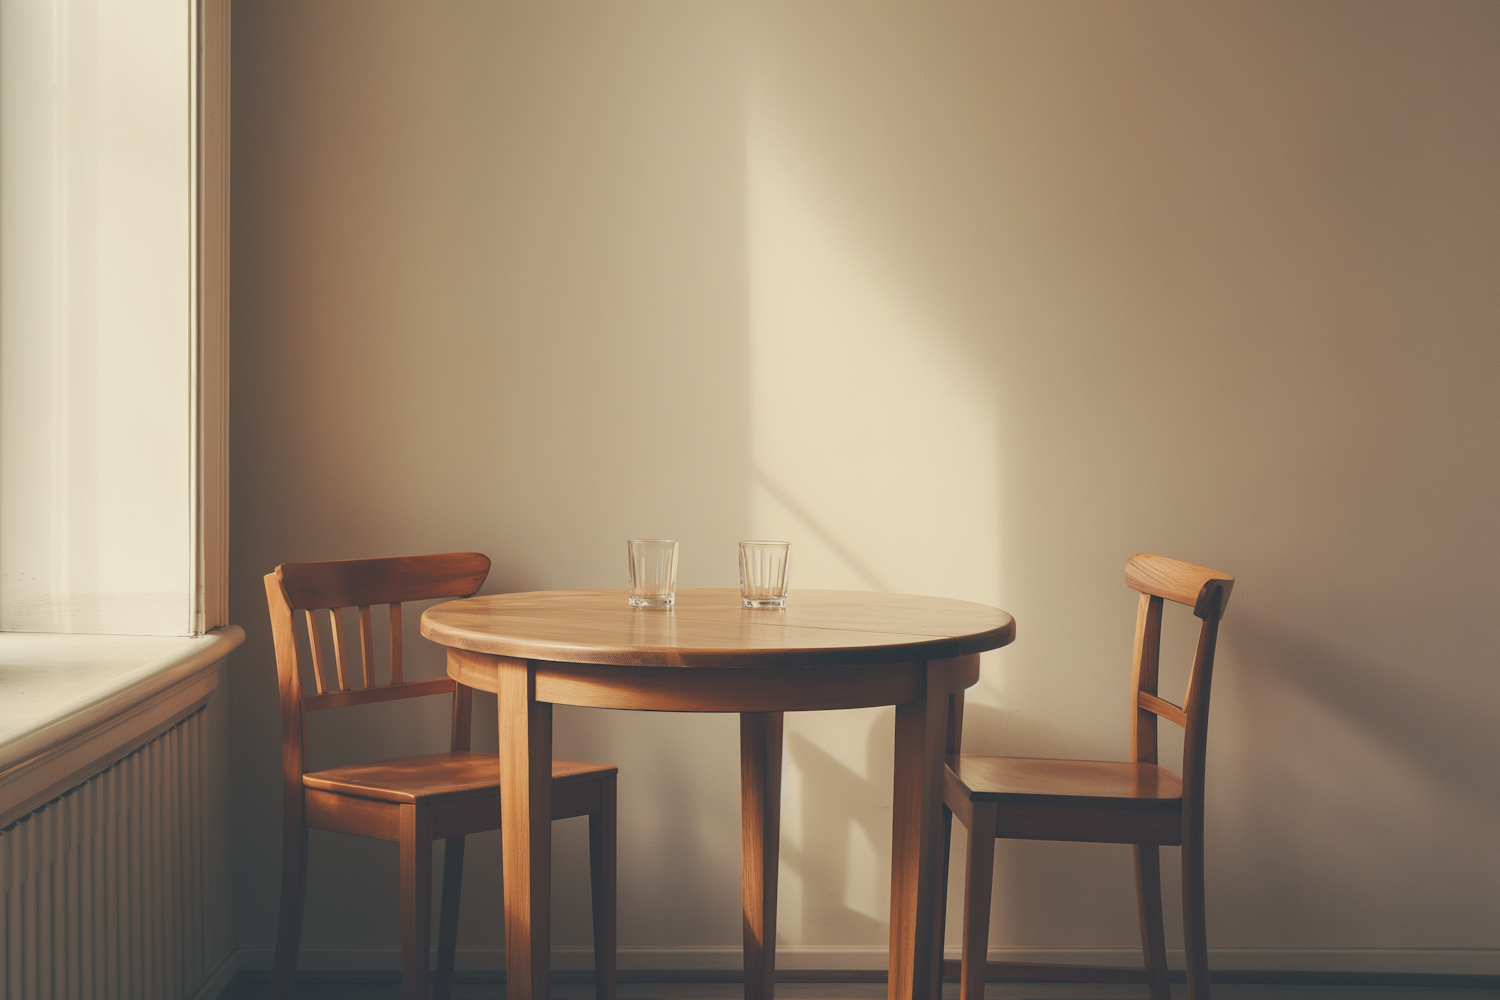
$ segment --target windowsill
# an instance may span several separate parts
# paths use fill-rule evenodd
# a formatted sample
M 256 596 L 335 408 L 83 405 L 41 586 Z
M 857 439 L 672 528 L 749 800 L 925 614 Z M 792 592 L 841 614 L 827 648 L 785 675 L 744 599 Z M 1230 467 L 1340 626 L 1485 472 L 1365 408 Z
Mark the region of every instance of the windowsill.
M 0 829 L 103 769 L 203 705 L 218 683 L 216 665 L 244 640 L 239 626 L 230 626 L 199 637 L 173 637 L 21 633 L 0 633 Z

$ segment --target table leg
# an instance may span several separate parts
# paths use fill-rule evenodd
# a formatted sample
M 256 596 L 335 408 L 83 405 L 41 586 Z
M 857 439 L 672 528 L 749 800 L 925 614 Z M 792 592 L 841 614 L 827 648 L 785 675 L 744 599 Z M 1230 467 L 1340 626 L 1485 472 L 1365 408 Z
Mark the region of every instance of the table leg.
M 503 863 L 507 988 L 507 1000 L 547 1000 L 549 989 L 552 705 L 535 701 L 534 663 L 500 658 L 498 679 Z
M 773 1000 L 775 973 L 775 949 L 784 717 L 782 712 L 741 713 L 742 863 L 744 975 L 745 1000 Z
M 951 862 L 951 837 L 953 822 L 952 812 L 944 804 L 941 810 L 940 851 L 942 858 L 935 909 L 933 963 L 931 974 L 930 996 L 935 1000 L 941 1000 L 942 981 L 944 965 L 946 918 Z M 947 725 L 945 747 L 945 763 L 961 754 L 962 725 L 965 694 L 960 690 L 948 695 Z
M 921 696 L 914 702 L 896 706 L 895 781 L 893 804 L 892 883 L 888 1000 L 928 1000 L 931 992 L 938 880 L 941 866 L 940 838 L 942 777 L 949 704 L 949 664 L 945 661 L 927 662 Z

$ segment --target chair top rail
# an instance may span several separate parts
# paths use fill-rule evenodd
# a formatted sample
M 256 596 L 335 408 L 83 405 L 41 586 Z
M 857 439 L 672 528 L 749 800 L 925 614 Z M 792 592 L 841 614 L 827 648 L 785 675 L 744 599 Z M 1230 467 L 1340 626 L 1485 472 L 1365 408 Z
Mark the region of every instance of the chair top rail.
M 1125 572 L 1127 585 L 1137 591 L 1166 599 L 1192 607 L 1195 615 L 1200 618 L 1222 618 L 1235 579 L 1227 573 L 1165 557 L 1139 552 L 1127 562 Z
M 431 555 L 282 564 L 274 570 L 282 582 L 291 608 L 303 610 L 355 607 L 432 599 L 470 596 L 482 586 L 490 568 L 489 558 L 477 552 L 456 552 Z

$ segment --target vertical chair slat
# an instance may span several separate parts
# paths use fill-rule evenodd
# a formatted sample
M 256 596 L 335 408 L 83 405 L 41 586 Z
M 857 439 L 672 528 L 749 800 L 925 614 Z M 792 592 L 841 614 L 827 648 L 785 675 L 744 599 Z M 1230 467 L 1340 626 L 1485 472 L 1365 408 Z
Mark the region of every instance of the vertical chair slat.
M 390 625 L 390 632 L 391 684 L 403 684 L 402 663 L 402 624 L 401 603 L 394 602 L 389 605 Z
M 1163 598 L 1142 592 L 1139 598 L 1133 658 L 1133 709 L 1131 729 L 1131 761 L 1154 764 L 1158 762 L 1158 741 L 1157 716 L 1140 705 L 1140 694 L 1156 695 L 1158 691 L 1160 642 L 1163 608 Z
M 316 620 L 313 610 L 307 608 L 305 612 L 309 645 L 311 652 L 315 685 L 318 694 L 324 694 L 327 686 L 324 673 L 321 648 Z
M 349 690 L 350 686 L 348 681 L 346 665 L 347 661 L 341 620 L 338 608 L 329 608 L 328 611 L 333 639 L 336 672 L 339 690 Z
M 373 637 L 370 606 L 362 604 L 359 608 L 360 646 L 362 670 L 365 689 L 375 687 Z

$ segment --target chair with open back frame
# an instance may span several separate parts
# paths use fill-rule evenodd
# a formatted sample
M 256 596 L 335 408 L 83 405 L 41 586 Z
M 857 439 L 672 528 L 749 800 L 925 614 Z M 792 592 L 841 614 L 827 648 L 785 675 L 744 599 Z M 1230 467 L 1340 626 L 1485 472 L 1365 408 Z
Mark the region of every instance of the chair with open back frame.
M 1204 776 L 1210 688 L 1218 626 L 1235 580 L 1229 574 L 1158 556 L 1138 553 L 1126 563 L 1126 585 L 1140 593 L 1133 660 L 1131 759 L 1129 763 L 956 754 L 962 717 L 962 693 L 954 698 L 944 793 L 944 855 L 954 815 L 969 829 L 960 979 L 961 1000 L 982 1000 L 986 978 L 1146 983 L 1152 1000 L 1169 1000 L 1158 847 L 1180 845 L 1187 981 L 1191 1000 L 1208 999 L 1204 866 Z M 996 838 L 1133 844 L 1145 968 L 986 962 L 995 843 Z M 1157 696 L 1163 600 L 1189 605 L 1202 623 L 1182 708 Z M 1184 728 L 1182 778 L 1158 764 L 1157 718 L 1165 719 Z M 938 946 L 941 957 L 941 907 Z
M 474 595 L 489 574 L 490 559 L 475 552 L 423 556 L 283 564 L 265 578 L 277 660 L 283 733 L 284 823 L 281 901 L 270 997 L 283 998 L 291 994 L 300 943 L 309 828 L 318 828 L 399 843 L 403 995 L 408 1000 L 427 997 L 433 840 L 445 839 L 435 998 L 446 1000 L 451 990 L 465 835 L 501 828 L 498 757 L 471 752 L 472 689 L 447 677 L 412 681 L 402 675 L 402 603 Z M 319 710 L 446 693 L 453 694 L 450 752 L 307 772 L 306 713 Z M 552 818 L 589 816 L 595 979 L 599 1000 L 613 1000 L 615 993 L 616 775 L 614 766 L 553 760 Z M 389 670 L 387 683 L 377 683 L 372 605 L 389 606 Z M 341 610 L 358 608 L 359 660 L 346 640 Z M 317 612 L 323 612 L 332 637 L 333 663 L 325 662 Z M 295 626 L 295 611 L 305 612 L 308 658 L 304 658 Z M 304 693 L 304 665 L 309 665 L 315 693 Z

